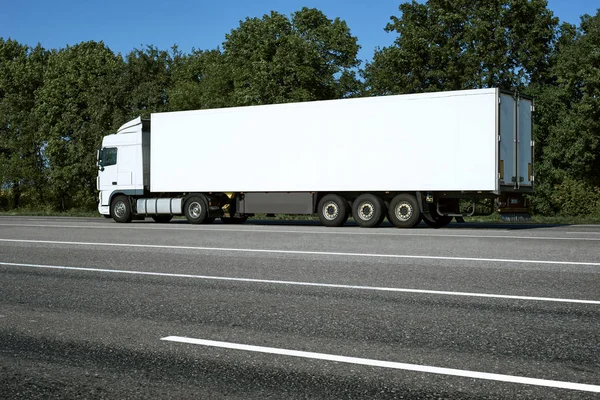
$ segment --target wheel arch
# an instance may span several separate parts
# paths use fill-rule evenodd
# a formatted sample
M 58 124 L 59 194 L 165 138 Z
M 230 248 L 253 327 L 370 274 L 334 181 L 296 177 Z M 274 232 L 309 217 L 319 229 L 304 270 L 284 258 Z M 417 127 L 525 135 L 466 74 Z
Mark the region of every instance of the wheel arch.
M 111 205 L 113 200 L 116 196 L 123 195 L 129 197 L 130 199 L 134 196 L 140 196 L 144 194 L 143 190 L 115 190 L 109 195 L 109 199 L 108 204 L 110 208 Z

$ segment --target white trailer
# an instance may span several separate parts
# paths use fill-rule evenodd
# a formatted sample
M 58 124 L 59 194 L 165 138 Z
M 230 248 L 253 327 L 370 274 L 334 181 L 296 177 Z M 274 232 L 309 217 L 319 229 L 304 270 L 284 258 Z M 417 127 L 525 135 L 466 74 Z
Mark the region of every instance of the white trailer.
M 351 214 L 361 227 L 378 226 L 386 216 L 396 227 L 413 227 L 423 219 L 432 227 L 447 225 L 453 217 L 460 216 L 459 199 L 495 199 L 499 212 L 527 212 L 525 194 L 533 191 L 532 98 L 495 89 L 472 90 L 204 110 L 152 114 L 150 120 L 136 119 L 122 126 L 117 133 L 105 137 L 98 155 L 99 212 L 120 222 L 129 222 L 135 217 L 151 216 L 162 223 L 177 215 L 185 215 L 191 223 L 209 223 L 219 218 L 226 223 L 242 222 L 252 214 L 317 214 L 325 226 L 341 226 Z

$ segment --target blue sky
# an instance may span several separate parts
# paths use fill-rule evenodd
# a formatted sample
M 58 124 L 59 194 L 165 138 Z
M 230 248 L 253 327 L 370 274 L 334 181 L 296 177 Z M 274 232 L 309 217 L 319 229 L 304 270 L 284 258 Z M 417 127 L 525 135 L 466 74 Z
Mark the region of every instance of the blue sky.
M 225 1 L 155 0 L 106 0 L 102 1 L 72 0 L 0 0 L 0 37 L 15 39 L 22 43 L 33 45 L 40 43 L 47 48 L 60 48 L 90 40 L 103 41 L 114 51 L 124 54 L 135 48 L 149 44 L 165 49 L 177 43 L 182 51 L 188 52 L 192 49 L 212 49 L 224 42 L 225 34 L 239 25 L 239 21 L 248 17 L 261 16 L 272 10 L 288 15 L 304 6 L 321 9 L 330 19 L 339 17 L 347 22 L 353 34 L 358 37 L 362 48 L 358 57 L 363 60 L 371 59 L 375 48 L 390 45 L 396 36 L 383 31 L 391 15 L 399 15 L 398 6 L 404 0 L 301 0 L 229 0 Z M 549 0 L 549 7 L 561 21 L 578 24 L 580 15 L 595 14 L 600 5 L 600 0 Z

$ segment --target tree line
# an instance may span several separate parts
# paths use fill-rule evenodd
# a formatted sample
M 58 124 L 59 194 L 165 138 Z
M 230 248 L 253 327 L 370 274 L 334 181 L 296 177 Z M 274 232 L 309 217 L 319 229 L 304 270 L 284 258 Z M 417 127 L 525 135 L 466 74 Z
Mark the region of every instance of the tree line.
M 371 61 L 363 66 L 357 56 L 360 45 L 344 20 L 328 18 L 321 10 L 304 8 L 288 16 L 273 11 L 260 18 L 247 18 L 227 34 L 221 48 L 184 53 L 176 47 L 160 49 L 150 45 L 123 55 L 114 53 L 104 43 L 91 41 L 59 49 L 33 47 L 0 37 L 0 209 L 41 208 L 47 210 L 94 209 L 96 205 L 96 151 L 102 138 L 130 119 L 155 112 L 335 99 L 350 97 L 495 87 L 516 90 L 536 97 L 535 127 L 536 192 L 532 200 L 537 213 L 548 215 L 600 215 L 600 9 L 594 16 L 584 15 L 577 26 L 559 22 L 544 0 L 430 0 L 423 3 L 406 2 L 399 5 L 399 16 L 392 16 L 385 29 L 397 37 L 392 45 L 376 49 Z

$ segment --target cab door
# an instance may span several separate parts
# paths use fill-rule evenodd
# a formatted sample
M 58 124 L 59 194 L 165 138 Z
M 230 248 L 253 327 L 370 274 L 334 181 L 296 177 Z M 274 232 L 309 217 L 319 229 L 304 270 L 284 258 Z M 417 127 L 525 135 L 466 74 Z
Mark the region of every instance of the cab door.
M 118 184 L 118 168 L 117 164 L 118 158 L 118 148 L 114 147 L 106 147 L 100 151 L 98 183 L 98 188 L 101 192 L 106 191 L 112 191 Z

